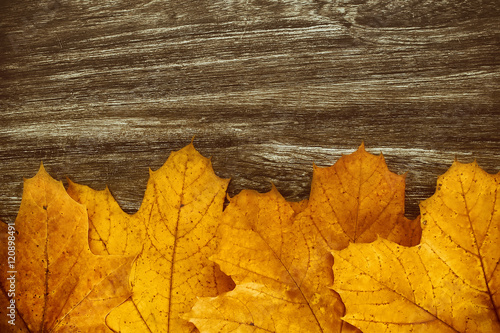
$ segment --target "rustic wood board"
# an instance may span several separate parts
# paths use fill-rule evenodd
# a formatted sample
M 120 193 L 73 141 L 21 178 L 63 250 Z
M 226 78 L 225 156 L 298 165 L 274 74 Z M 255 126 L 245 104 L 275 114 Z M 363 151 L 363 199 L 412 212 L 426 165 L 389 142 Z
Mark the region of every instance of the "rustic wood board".
M 228 194 L 233 195 L 245 188 L 267 191 L 272 181 L 289 201 L 308 197 L 313 162 L 321 166 L 332 165 L 341 155 L 353 152 L 363 140 L 369 152 L 383 153 L 392 171 L 407 174 L 407 216 L 418 216 L 418 202 L 432 195 L 437 177 L 456 159 L 465 162 L 476 160 L 489 173 L 500 169 L 500 51 L 500 8 L 495 0 L 442 1 L 426 2 L 414 0 L 399 2 L 384 0 L 280 1 L 146 1 L 142 0 L 90 1 L 49 0 L 37 2 L 21 0 L 0 3 L 0 220 L 13 222 L 20 204 L 23 177 L 33 177 L 42 161 L 53 177 L 65 181 L 65 177 L 101 190 L 107 184 L 126 212 L 134 212 L 140 205 L 148 177 L 148 168 L 158 169 L 172 151 L 184 147 L 195 135 L 194 144 L 204 156 L 211 156 L 217 175 L 232 179 Z

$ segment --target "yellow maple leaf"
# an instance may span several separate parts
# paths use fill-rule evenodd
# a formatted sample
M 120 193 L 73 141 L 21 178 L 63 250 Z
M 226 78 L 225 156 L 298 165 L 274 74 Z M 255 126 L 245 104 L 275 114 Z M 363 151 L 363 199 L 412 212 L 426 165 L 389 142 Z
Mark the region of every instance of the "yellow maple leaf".
M 397 175 L 389 171 L 382 154 L 376 156 L 366 152 L 363 143 L 357 151 L 349 155 L 341 157 L 333 166 L 326 168 L 315 167 L 311 189 L 308 218 L 323 224 L 327 224 L 329 228 L 322 228 L 322 234 L 331 249 L 342 249 L 352 242 L 372 242 L 379 236 L 406 246 L 416 244 L 420 241 L 421 229 L 418 221 L 411 221 L 404 217 L 405 176 Z
M 88 226 L 87 214 L 84 206 L 76 202 L 68 196 L 61 182 L 52 179 L 44 169 L 42 165 L 35 177 L 25 180 L 21 206 L 15 222 L 16 233 L 9 234 L 15 247 L 14 263 L 7 259 L 7 241 L 2 245 L 1 255 L 2 269 L 0 273 L 0 283 L 2 291 L 1 301 L 3 305 L 11 299 L 15 300 L 16 312 L 14 317 L 15 325 L 8 324 L 6 315 L 0 322 L 1 332 L 110 332 L 105 323 L 105 316 L 113 308 L 128 298 L 131 293 L 128 278 L 134 256 L 105 256 L 95 255 L 90 251 L 87 238 Z M 9 297 L 9 290 L 15 294 L 15 298 Z M 1 227 L 7 236 L 6 225 Z M 11 287 L 9 278 L 16 283 Z M 6 266 L 9 261 L 12 265 Z
M 466 164 L 455 162 L 445 174 L 439 177 L 436 193 L 421 204 L 423 231 L 420 245 L 409 248 L 403 247 L 382 238 L 371 244 L 352 244 L 346 249 L 333 252 L 335 259 L 333 269 L 335 277 L 333 288 L 338 291 L 348 310 L 344 319 L 366 332 L 500 332 L 500 174 L 490 175 L 480 169 L 476 163 Z
M 212 255 L 217 245 L 217 240 L 215 236 L 223 206 L 228 181 L 217 177 L 213 171 L 210 160 L 200 155 L 191 144 L 178 151 L 172 153 L 164 165 L 157 171 L 151 172 L 143 202 L 138 212 L 133 215 L 124 214 L 107 190 L 99 192 L 71 182 L 67 192 L 73 197 L 87 206 L 91 220 L 89 237 L 92 250 L 97 253 L 140 253 L 132 269 L 131 280 L 133 295 L 130 300 L 111 312 L 107 319 L 107 323 L 113 330 L 123 332 L 191 332 L 196 328 L 181 316 L 190 309 L 198 296 L 214 296 L 233 287 L 233 281 L 222 273 L 216 264 L 208 260 L 208 256 Z
M 336 293 L 328 288 L 333 283 L 330 250 L 344 248 L 350 242 L 372 241 L 379 235 L 393 239 L 403 244 L 417 243 L 420 232 L 417 221 L 412 222 L 404 218 L 404 177 L 395 175 L 388 170 L 383 157 L 368 154 L 362 145 L 357 152 L 343 157 L 331 168 L 314 168 L 311 195 L 309 201 L 300 205 L 293 205 L 285 200 L 274 187 L 270 192 L 263 194 L 252 191 L 243 191 L 231 200 L 223 215 L 223 220 L 219 232 L 220 241 L 217 253 L 211 257 L 238 284 L 233 291 L 214 298 L 201 298 L 186 316 L 203 332 L 227 332 L 251 330 L 259 330 L 273 332 L 326 332 L 355 331 L 351 326 L 340 320 L 345 308 Z

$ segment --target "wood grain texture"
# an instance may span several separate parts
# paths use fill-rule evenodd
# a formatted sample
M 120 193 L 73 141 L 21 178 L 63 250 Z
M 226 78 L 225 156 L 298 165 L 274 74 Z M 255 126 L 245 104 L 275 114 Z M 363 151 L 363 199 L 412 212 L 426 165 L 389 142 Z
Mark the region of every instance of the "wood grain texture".
M 195 1 L 140 0 L 92 1 L 46 0 L 38 2 L 8 0 L 0 3 L 0 220 L 13 221 L 19 207 L 23 177 L 34 176 L 41 160 L 55 179 L 69 178 L 97 189 L 108 186 L 126 211 L 134 212 L 140 205 L 148 177 L 148 166 L 155 170 L 164 163 L 170 151 L 182 148 L 195 136 L 195 145 L 205 156 L 211 156 L 217 175 L 232 179 L 228 193 L 234 195 L 244 188 L 267 191 L 272 181 L 289 201 L 308 197 L 313 162 L 322 166 L 333 164 L 341 155 L 353 152 L 363 140 L 370 153 L 383 152 L 392 171 L 407 174 L 407 216 L 418 216 L 418 202 L 433 194 L 437 176 L 445 171 L 456 157 L 466 163 L 474 159 L 490 173 L 500 169 L 500 56 L 500 8 L 495 0 L 435 1 L 344 0 L 318 1 L 273 0 Z

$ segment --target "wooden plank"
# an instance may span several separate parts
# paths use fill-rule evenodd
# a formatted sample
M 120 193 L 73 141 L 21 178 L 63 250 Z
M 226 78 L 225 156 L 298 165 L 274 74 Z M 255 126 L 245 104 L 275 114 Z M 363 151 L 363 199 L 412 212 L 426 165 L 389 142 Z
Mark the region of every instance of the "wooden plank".
M 494 1 L 469 0 L 458 5 L 450 1 L 428 2 L 407 1 L 403 7 L 393 8 L 388 1 L 185 1 L 111 1 L 104 3 L 54 0 L 45 2 L 9 1 L 0 4 L 0 220 L 13 221 L 22 195 L 22 178 L 34 176 L 41 160 L 56 179 L 68 178 L 102 190 L 106 183 L 126 211 L 132 212 L 140 206 L 150 167 L 156 170 L 166 159 L 170 151 L 182 148 L 195 136 L 195 146 L 206 156 L 212 156 L 215 170 L 220 177 L 233 178 L 228 193 L 234 195 L 245 188 L 267 191 L 272 181 L 290 201 L 308 197 L 313 162 L 322 166 L 332 165 L 341 155 L 353 152 L 363 140 L 369 152 L 383 152 L 393 172 L 407 173 L 407 216 L 418 216 L 418 202 L 433 194 L 437 176 L 445 171 L 455 158 L 468 163 L 474 159 L 489 172 L 498 172 L 500 159 L 499 78 L 500 13 Z

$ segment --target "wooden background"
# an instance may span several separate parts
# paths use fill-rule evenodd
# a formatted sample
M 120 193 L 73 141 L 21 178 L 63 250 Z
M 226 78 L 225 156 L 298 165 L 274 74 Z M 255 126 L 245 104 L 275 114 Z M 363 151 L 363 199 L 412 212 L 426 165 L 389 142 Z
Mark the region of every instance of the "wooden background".
M 107 184 L 126 212 L 133 212 L 139 207 L 148 177 L 148 167 L 158 169 L 172 151 L 182 148 L 195 136 L 194 144 L 204 156 L 211 156 L 217 175 L 232 179 L 229 190 L 231 196 L 245 188 L 267 191 L 272 181 L 288 200 L 299 200 L 308 196 L 313 164 L 330 166 L 343 154 L 352 153 L 363 140 L 370 153 L 383 152 L 392 172 L 407 173 L 407 216 L 418 216 L 418 202 L 434 193 L 436 179 L 456 158 L 463 162 L 476 161 L 492 174 L 500 170 L 500 7 L 497 0 L 303 0 L 212 0 L 208 1 L 128 0 L 103 1 L 91 0 L 5 0 L 0 3 L 0 220 L 13 222 L 20 204 L 23 177 L 33 177 L 41 161 L 56 180 L 68 178 L 101 190 Z

